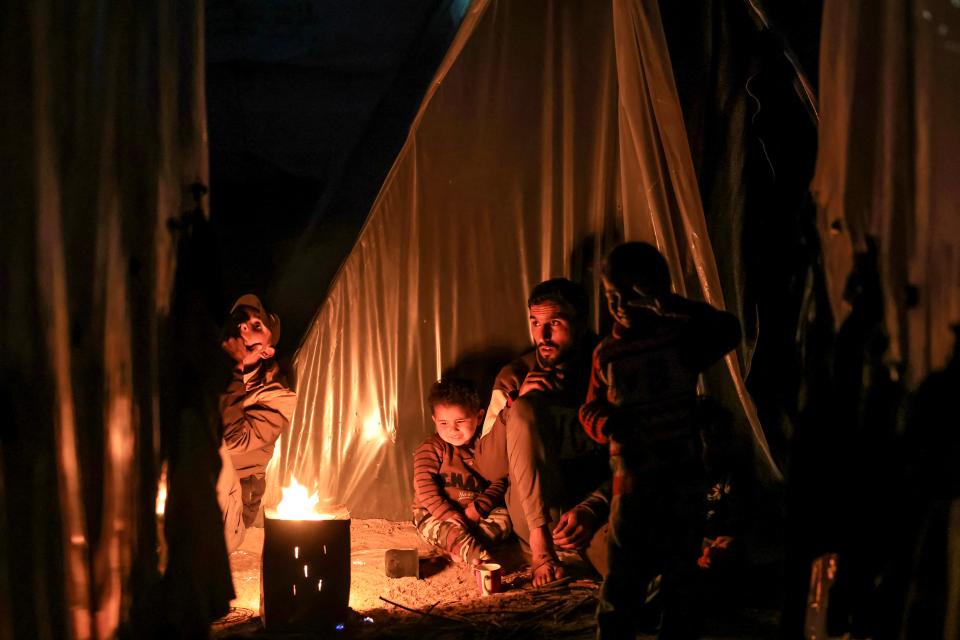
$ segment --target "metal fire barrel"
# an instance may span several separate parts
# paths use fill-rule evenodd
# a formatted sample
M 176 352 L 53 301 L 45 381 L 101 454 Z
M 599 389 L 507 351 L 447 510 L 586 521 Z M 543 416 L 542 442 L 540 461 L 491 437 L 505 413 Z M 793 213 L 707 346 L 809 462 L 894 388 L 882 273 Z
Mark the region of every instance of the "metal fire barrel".
M 265 516 L 261 574 L 261 619 L 268 630 L 328 630 L 345 621 L 349 606 L 351 561 L 350 552 L 350 519 L 310 520 L 281 519 Z

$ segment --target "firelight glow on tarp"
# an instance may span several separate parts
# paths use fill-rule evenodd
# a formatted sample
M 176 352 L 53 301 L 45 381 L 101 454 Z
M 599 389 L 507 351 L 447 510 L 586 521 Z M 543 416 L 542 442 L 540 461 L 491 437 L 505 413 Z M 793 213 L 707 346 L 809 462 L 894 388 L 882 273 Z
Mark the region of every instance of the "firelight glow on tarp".
M 291 474 L 350 508 L 355 517 L 408 518 L 412 484 L 412 451 L 434 429 L 424 400 L 430 385 L 450 369 L 489 383 L 497 369 L 529 346 L 525 301 L 530 288 L 539 281 L 563 274 L 588 285 L 597 317 L 599 260 L 619 240 L 653 241 L 668 258 L 679 293 L 724 306 L 656 3 L 552 3 L 548 12 L 536 3 L 477 1 L 471 7 L 415 118 L 410 134 L 384 184 L 354 248 L 341 269 L 295 357 L 298 407 L 268 475 L 267 505 L 279 499 L 278 484 Z M 728 405 L 741 408 L 740 437 L 757 451 L 762 471 L 778 476 L 734 355 L 718 378 Z

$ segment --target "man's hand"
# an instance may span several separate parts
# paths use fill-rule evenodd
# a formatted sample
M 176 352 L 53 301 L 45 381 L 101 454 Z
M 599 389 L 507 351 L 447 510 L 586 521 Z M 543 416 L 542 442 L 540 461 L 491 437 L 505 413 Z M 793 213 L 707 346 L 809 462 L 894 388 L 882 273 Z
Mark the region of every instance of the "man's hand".
M 519 389 L 519 396 L 523 396 L 532 391 L 554 391 L 563 377 L 563 373 L 557 370 L 549 372 L 535 370 L 531 370 L 525 377 Z
M 464 510 L 464 514 L 468 520 L 474 523 L 478 523 L 482 518 L 475 506 L 475 503 L 471 502 Z
M 552 536 L 555 547 L 560 550 L 575 551 L 585 549 L 589 544 L 597 526 L 596 517 L 589 509 L 578 506 L 562 514 L 557 525 L 552 532 Z
M 221 348 L 226 352 L 229 357 L 239 364 L 243 362 L 247 355 L 247 348 L 242 338 L 234 336 L 235 337 L 229 337 L 221 344 Z

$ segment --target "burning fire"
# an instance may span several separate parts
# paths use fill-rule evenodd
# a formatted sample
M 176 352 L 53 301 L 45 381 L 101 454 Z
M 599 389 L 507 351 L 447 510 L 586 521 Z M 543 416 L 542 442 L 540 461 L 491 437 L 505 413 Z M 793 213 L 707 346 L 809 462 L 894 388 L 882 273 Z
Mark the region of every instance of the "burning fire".
M 162 466 L 161 474 L 158 483 L 158 489 L 156 498 L 155 511 L 156 515 L 163 516 L 165 512 L 165 506 L 167 498 L 167 465 L 165 461 Z
M 335 514 L 322 512 L 317 508 L 320 501 L 317 491 L 308 496 L 307 488 L 297 482 L 296 478 L 292 477 L 290 486 L 281 488 L 282 498 L 275 510 L 268 510 L 267 515 L 272 518 L 287 520 L 327 520 L 336 518 Z

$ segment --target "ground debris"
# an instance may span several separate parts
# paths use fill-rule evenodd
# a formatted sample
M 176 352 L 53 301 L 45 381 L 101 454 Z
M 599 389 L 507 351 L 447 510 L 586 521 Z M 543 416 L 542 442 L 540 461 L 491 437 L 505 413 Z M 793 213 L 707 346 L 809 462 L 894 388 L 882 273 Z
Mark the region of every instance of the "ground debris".
M 327 637 L 369 640 L 384 638 L 424 640 L 520 640 L 542 638 L 581 640 L 595 637 L 595 614 L 599 583 L 594 576 L 571 562 L 567 567 L 577 579 L 534 589 L 530 585 L 529 570 L 517 556 L 504 556 L 503 592 L 480 598 L 471 568 L 456 564 L 433 564 L 427 573 L 421 564 L 421 578 L 386 578 L 383 557 L 387 548 L 418 548 L 424 558 L 432 553 L 419 538 L 412 524 L 377 520 L 353 520 L 351 528 L 351 612 L 343 631 Z M 260 564 L 263 529 L 249 529 L 241 549 L 230 555 L 236 593 L 230 613 L 211 627 L 214 638 L 275 638 L 284 640 L 317 639 L 317 634 L 277 633 L 263 630 L 259 616 L 260 594 Z M 726 610 L 721 619 L 714 619 L 703 636 L 711 640 L 758 640 L 777 636 L 778 611 L 767 609 Z
M 369 637 L 388 638 L 416 637 L 425 640 L 442 640 L 448 638 L 460 638 L 478 640 L 500 640 L 512 638 L 592 637 L 594 633 L 594 616 L 597 594 L 596 584 L 591 587 L 566 585 L 563 589 L 546 590 L 536 589 L 518 590 L 469 602 L 443 605 L 437 603 L 418 609 L 382 598 L 385 602 L 401 610 L 392 615 L 386 611 L 380 614 L 389 617 L 389 623 L 376 630 L 371 629 Z
M 582 638 L 592 637 L 594 605 L 583 600 L 586 595 L 594 597 L 599 584 L 591 580 L 566 581 L 561 584 L 533 589 L 529 583 L 529 572 L 518 549 L 505 550 L 503 593 L 485 597 L 478 596 L 475 577 L 468 566 L 434 562 L 425 577 L 387 578 L 384 569 L 384 554 L 387 548 L 418 548 L 424 557 L 429 557 L 432 551 L 422 543 L 411 523 L 400 523 L 383 520 L 354 520 L 351 524 L 351 616 L 342 635 L 346 638 L 414 638 L 418 640 L 530 638 L 545 637 Z M 262 630 L 259 617 L 260 583 L 260 555 L 264 530 L 253 528 L 248 531 L 241 549 L 230 555 L 237 597 L 230 614 L 213 625 L 213 634 L 219 638 L 291 638 Z

